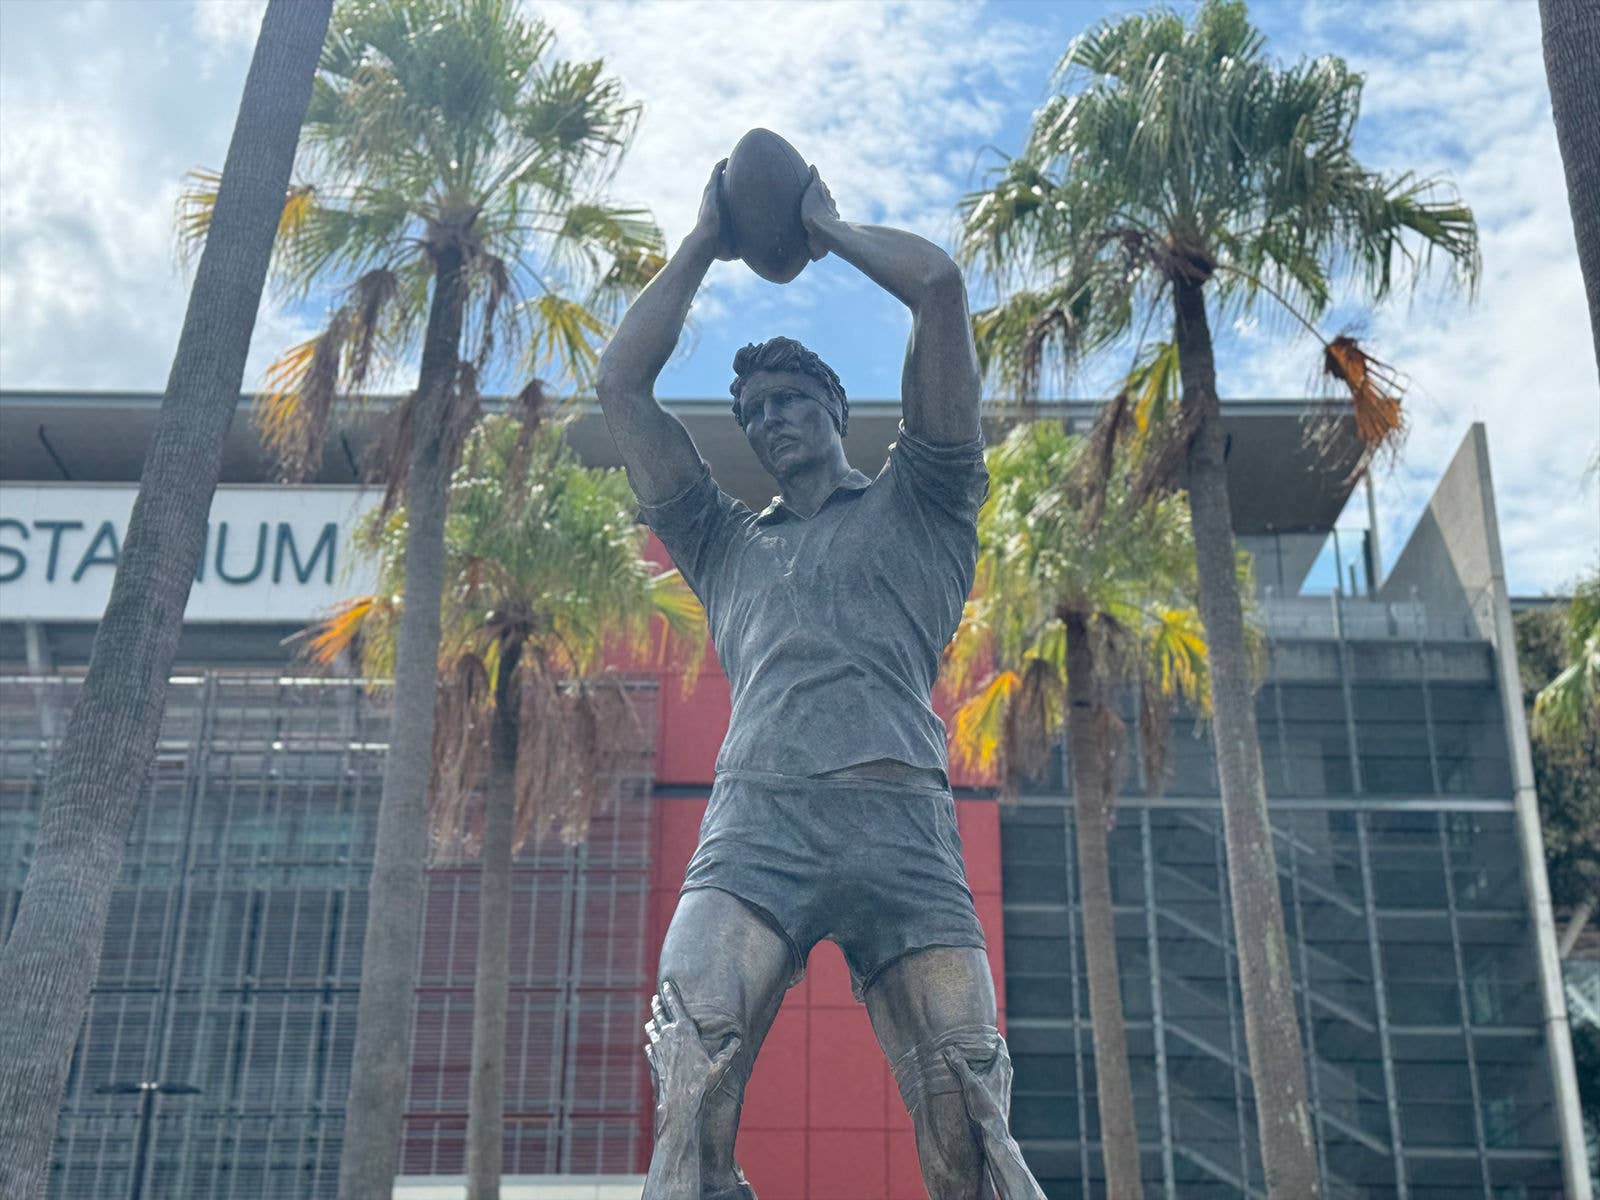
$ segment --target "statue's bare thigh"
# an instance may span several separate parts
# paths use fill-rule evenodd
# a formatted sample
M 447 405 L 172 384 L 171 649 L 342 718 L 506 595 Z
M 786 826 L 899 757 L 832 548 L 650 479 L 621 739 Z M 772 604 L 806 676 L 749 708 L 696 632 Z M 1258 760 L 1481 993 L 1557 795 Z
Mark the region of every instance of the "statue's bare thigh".
M 702 1194 L 706 1197 L 738 1197 L 734 1148 L 742 1105 L 743 1086 L 780 1005 L 795 967 L 788 944 L 765 919 L 732 894 L 711 887 L 683 892 L 664 940 L 660 961 L 659 979 L 673 979 L 709 1053 L 715 1054 L 732 1034 L 741 1038 L 741 1047 L 722 1085 L 704 1105 L 702 1129 Z
M 975 1052 L 992 1035 L 976 1032 L 996 1026 L 997 1008 L 992 976 L 984 949 L 970 947 L 931 947 L 902 956 L 883 971 L 865 992 L 865 1004 L 879 1042 L 890 1064 L 905 1064 L 914 1051 L 958 1034 L 958 1044 Z M 964 1100 L 950 1075 L 949 1091 L 937 1079 L 912 1114 L 923 1178 L 931 1200 L 982 1200 L 992 1195 L 987 1182 L 981 1145 L 970 1123 Z

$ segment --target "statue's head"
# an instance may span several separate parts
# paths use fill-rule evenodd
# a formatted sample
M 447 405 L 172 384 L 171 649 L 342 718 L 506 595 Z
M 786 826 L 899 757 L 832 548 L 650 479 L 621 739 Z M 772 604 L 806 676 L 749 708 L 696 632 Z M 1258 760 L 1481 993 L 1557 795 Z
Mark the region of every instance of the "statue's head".
M 848 399 L 836 373 L 813 352 L 794 339 L 780 337 L 745 346 L 734 358 L 735 379 L 730 386 L 734 414 L 763 467 L 780 480 L 803 465 L 841 454 L 848 423 Z

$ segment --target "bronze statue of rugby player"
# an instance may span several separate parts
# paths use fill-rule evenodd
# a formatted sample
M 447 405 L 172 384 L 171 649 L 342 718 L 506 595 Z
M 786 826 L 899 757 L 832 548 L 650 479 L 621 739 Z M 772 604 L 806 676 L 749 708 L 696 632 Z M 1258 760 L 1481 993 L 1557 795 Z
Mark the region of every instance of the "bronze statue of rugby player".
M 597 393 L 641 510 L 704 605 L 734 703 L 699 841 L 662 949 L 651 1041 L 658 1092 L 657 1145 L 645 1199 L 750 1200 L 754 1195 L 733 1157 L 745 1081 L 787 989 L 801 978 L 810 949 L 824 937 L 838 943 L 914 1122 L 923 1175 L 932 1200 L 977 1200 L 991 1175 L 1004 1196 L 1039 1195 L 1003 1127 L 1011 1070 L 997 1027 L 995 991 L 964 870 L 946 767 L 946 730 L 929 703 L 941 653 L 957 626 L 976 571 L 976 515 L 989 487 L 979 419 L 980 382 L 960 270 L 940 248 L 906 231 L 844 222 L 814 169 L 801 209 L 812 258 L 835 253 L 910 308 L 914 324 L 904 363 L 900 433 L 876 479 L 850 467 L 843 450 L 849 405 L 836 373 L 800 343 L 779 337 L 741 350 L 734 361 L 733 414 L 781 493 L 759 514 L 719 489 L 683 424 L 654 400 L 653 384 L 678 342 L 691 302 L 713 260 L 736 257 L 724 234 L 719 164 L 705 190 L 696 227 L 628 311 L 601 360 Z M 685 1028 L 693 1028 L 704 1051 L 683 1051 Z

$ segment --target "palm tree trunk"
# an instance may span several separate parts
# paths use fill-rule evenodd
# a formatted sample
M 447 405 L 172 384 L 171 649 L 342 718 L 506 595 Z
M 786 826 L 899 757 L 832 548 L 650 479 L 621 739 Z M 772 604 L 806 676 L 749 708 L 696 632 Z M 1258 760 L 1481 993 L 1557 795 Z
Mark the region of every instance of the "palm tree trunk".
M 1318 1174 L 1302 1052 L 1255 717 L 1254 687 L 1245 643 L 1215 370 L 1202 283 L 1181 279 L 1174 282 L 1175 340 L 1179 351 L 1183 404 L 1196 428 L 1188 455 L 1188 486 L 1198 573 L 1199 608 L 1209 645 L 1213 723 L 1247 1043 L 1268 1196 L 1304 1200 L 1318 1195 Z
M 119 875 L 126 837 L 150 769 L 165 703 L 167 683 L 220 469 L 223 443 L 236 407 L 269 261 L 332 1 L 275 2 L 266 11 L 245 84 L 213 215 L 105 614 L 96 632 L 88 673 L 46 784 L 35 855 L 0 963 L 0 1195 L 20 1199 L 43 1194 L 60 1103 L 100 955 L 113 886 Z
M 452 465 L 445 420 L 457 366 L 466 295 L 462 250 L 451 243 L 436 253 L 434 287 L 412 415 L 412 447 L 405 492 L 407 531 L 403 606 L 396 637 L 393 709 L 369 895 L 356 1034 L 339 1177 L 338 1200 L 390 1200 L 398 1169 L 408 1077 L 425 881 L 426 801 L 434 723 L 444 559 L 444 524 Z
M 1142 1200 L 1137 1122 L 1134 1113 L 1117 955 L 1107 842 L 1112 785 L 1105 771 L 1109 756 L 1100 741 L 1092 652 L 1084 619 L 1070 614 L 1066 619 L 1067 649 L 1068 730 L 1074 799 L 1080 906 L 1082 911 L 1102 1147 L 1109 1200 Z
M 1600 366 L 1600 201 L 1600 60 L 1600 6 L 1589 0 L 1540 0 L 1544 56 L 1558 144 L 1564 167 L 1597 362 Z
M 503 655 L 498 669 L 481 862 L 478 943 L 474 987 L 474 1015 L 468 1125 L 468 1200 L 499 1200 L 503 1153 L 504 1066 L 508 992 L 508 943 L 512 890 L 512 848 L 516 802 L 515 787 L 519 723 L 519 683 L 514 677 L 521 649 L 513 646 Z

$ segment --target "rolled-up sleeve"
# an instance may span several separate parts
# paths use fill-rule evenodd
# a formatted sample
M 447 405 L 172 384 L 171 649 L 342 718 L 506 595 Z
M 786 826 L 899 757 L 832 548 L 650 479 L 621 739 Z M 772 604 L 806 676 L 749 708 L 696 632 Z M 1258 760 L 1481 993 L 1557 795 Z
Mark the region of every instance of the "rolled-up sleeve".
M 896 443 L 891 447 L 890 458 L 896 489 L 910 503 L 926 512 L 930 510 L 964 523 L 974 523 L 989 489 L 989 475 L 984 458 L 984 440 L 981 434 L 971 441 L 952 445 L 935 445 L 910 434 L 901 420 Z
M 654 531 L 688 584 L 705 605 L 711 604 L 708 594 L 724 566 L 732 533 L 738 523 L 740 503 L 720 489 L 712 478 L 707 464 L 702 460 L 695 480 L 676 495 L 655 504 L 638 503 L 635 520 Z

